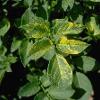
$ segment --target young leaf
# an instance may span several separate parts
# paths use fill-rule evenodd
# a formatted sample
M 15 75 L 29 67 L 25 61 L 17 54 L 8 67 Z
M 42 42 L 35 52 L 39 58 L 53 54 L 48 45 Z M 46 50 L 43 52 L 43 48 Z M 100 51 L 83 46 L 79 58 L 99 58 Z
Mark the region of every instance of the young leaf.
M 52 45 L 51 41 L 47 38 L 42 38 L 44 39 L 41 39 L 33 44 L 31 47 L 29 54 L 29 56 L 28 57 L 33 60 L 36 60 L 43 56 L 44 56 L 45 53 L 49 50 Z
M 72 22 L 68 22 L 68 20 L 66 19 L 57 19 L 53 21 L 53 29 L 54 33 L 59 34 L 63 35 L 61 34 L 67 35 L 78 34 L 82 32 L 84 28 L 81 24 L 77 24 Z
M 13 52 L 17 50 L 20 46 L 21 44 L 21 40 L 19 40 L 15 38 L 13 38 L 13 41 L 11 47 L 11 52 Z
M 65 100 L 69 98 L 73 95 L 75 91 L 71 88 L 64 89 L 57 87 L 50 87 L 48 90 L 49 95 L 53 98 L 59 100 Z
M 57 45 L 57 49 L 61 52 L 65 54 L 78 54 L 85 50 L 89 45 L 86 43 L 82 41 L 78 40 L 71 39 L 67 39 L 67 38 L 63 36 L 64 37 L 61 37 L 60 41 Z
M 28 8 L 24 13 L 21 18 L 21 26 L 27 24 L 31 23 L 34 17 L 34 15 L 30 8 Z M 28 0 L 30 1 L 32 0 Z
M 90 94 L 92 93 L 92 87 L 91 83 L 87 77 L 83 74 L 79 72 L 76 72 L 76 74 L 74 78 L 74 82 L 73 80 L 75 86 L 78 88 L 79 88 L 83 89 Z
M 88 31 L 89 36 L 90 35 L 92 35 L 97 38 L 100 38 L 100 27 L 99 22 L 97 23 L 96 17 L 93 17 L 93 16 L 88 19 L 90 20 L 86 22 L 86 24 Z M 91 34 L 91 33 L 92 33 L 93 34 Z
M 9 29 L 10 27 L 10 23 L 7 19 L 3 19 L 0 23 L 0 36 L 4 36 Z
M 51 84 L 52 84 L 59 87 L 64 88 L 65 88 L 69 87 L 72 83 L 73 76 L 72 73 L 72 69 L 70 65 L 68 64 L 66 60 L 62 55 L 58 54 L 54 56 L 51 60 L 48 67 L 48 74 L 50 77 Z
M 71 10 L 72 6 L 73 8 L 74 0 L 62 0 L 62 7 L 64 10 L 65 12 L 69 6 Z
M 50 35 L 49 23 L 41 18 L 34 16 L 34 18 L 31 22 L 31 23 L 24 25 L 19 28 L 21 28 L 25 31 L 24 34 L 27 38 L 42 38 L 46 36 Z
M 34 95 L 40 90 L 39 84 L 36 80 L 36 83 L 35 81 L 31 83 L 28 83 L 22 87 L 20 89 L 18 93 L 18 96 L 21 97 L 28 97 Z

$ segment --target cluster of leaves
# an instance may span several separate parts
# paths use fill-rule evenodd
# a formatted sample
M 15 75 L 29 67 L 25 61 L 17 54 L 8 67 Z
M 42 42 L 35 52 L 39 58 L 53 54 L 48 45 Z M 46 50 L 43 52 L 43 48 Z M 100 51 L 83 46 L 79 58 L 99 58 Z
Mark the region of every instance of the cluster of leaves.
M 85 74 L 88 72 L 92 71 L 96 68 L 97 70 L 97 62 L 95 59 L 88 55 L 88 53 L 91 49 L 91 41 L 96 41 L 100 39 L 100 25 L 99 21 L 100 21 L 97 10 L 98 6 L 100 6 L 100 0 L 44 0 L 1 0 L 1 4 L 0 19 L 1 19 L 0 26 L 0 84 L 5 77 L 5 73 L 11 72 L 12 68 L 11 69 L 11 64 L 17 62 L 15 63 L 21 62 L 23 67 L 28 70 L 26 77 L 27 83 L 25 82 L 24 86 L 21 86 L 18 90 L 16 94 L 17 98 L 15 96 L 12 100 L 17 100 L 17 99 L 21 100 L 24 97 L 28 97 L 26 98 L 32 97 L 32 100 L 88 100 L 93 90 L 92 86 L 90 81 Z M 5 96 L 1 96 L 2 99 L 7 100 Z M 38 61 L 42 60 L 42 64 Z

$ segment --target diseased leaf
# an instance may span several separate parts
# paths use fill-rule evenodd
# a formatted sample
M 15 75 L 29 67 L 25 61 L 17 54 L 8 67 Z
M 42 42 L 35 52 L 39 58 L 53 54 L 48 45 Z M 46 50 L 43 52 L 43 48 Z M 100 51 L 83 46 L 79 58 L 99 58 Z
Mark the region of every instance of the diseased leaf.
M 33 45 L 32 40 L 30 43 L 29 40 L 25 39 L 23 40 L 19 49 L 19 53 L 20 57 L 21 60 L 24 65 L 24 66 L 28 64 L 30 60 L 36 60 L 43 56 L 50 48 L 51 46 L 51 41 L 49 39 L 45 38 L 42 39 L 38 40 L 40 41 L 36 41 Z
M 34 18 L 31 22 L 31 23 L 21 26 L 20 28 L 24 30 L 25 31 L 24 34 L 27 38 L 41 38 L 47 36 L 51 35 L 50 34 L 49 23 L 41 18 L 34 16 Z
M 49 50 L 52 45 L 51 41 L 47 38 L 42 38 L 44 39 L 41 39 L 33 44 L 32 46 L 31 44 L 31 50 L 30 48 L 29 56 L 28 57 L 33 60 L 36 60 L 43 56 L 44 56 L 45 53 Z
M 62 7 L 64 10 L 65 12 L 68 8 L 69 6 L 70 8 L 70 10 L 73 6 L 74 2 L 74 0 L 62 0 Z
M 48 74 L 50 77 L 51 84 L 62 88 L 66 88 L 69 87 L 72 83 L 73 76 L 72 73 L 72 69 L 70 65 L 68 64 L 66 60 L 62 55 L 58 54 L 54 56 L 49 63 L 48 70 Z
M 64 89 L 57 87 L 50 87 L 48 90 L 49 95 L 53 98 L 59 100 L 66 100 L 71 97 L 74 93 L 75 91 L 71 88 Z
M 60 41 L 57 45 L 57 49 L 61 52 L 65 54 L 78 54 L 85 50 L 85 49 L 90 45 L 82 41 L 78 40 L 71 39 L 67 39 L 67 38 L 63 36 L 64 37 L 61 37 Z
M 18 93 L 18 96 L 21 97 L 28 97 L 34 95 L 40 90 L 39 83 L 35 82 L 31 82 L 33 83 L 28 83 L 22 87 L 20 89 Z
M 0 36 L 4 36 L 6 34 L 10 27 L 10 23 L 7 19 L 3 19 L 0 23 Z
M 57 33 L 55 34 L 66 35 L 78 34 L 82 32 L 84 28 L 81 24 L 74 23 L 72 22 L 68 22 L 68 20 L 66 19 L 57 19 L 53 21 L 53 26 L 54 34 Z

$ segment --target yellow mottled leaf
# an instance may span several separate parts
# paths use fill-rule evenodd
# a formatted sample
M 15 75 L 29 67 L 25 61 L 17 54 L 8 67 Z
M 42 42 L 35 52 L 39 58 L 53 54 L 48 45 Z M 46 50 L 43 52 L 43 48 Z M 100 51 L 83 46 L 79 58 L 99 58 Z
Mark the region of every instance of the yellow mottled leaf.
M 56 85 L 58 87 L 65 88 L 69 87 L 72 83 L 73 76 L 72 73 L 72 69 L 70 65 L 68 64 L 66 60 L 62 55 L 58 54 L 54 56 L 51 60 L 48 67 L 48 74 L 50 77 L 52 85 Z
M 67 39 L 67 38 L 63 36 L 63 38 L 62 36 L 58 44 L 57 45 L 57 49 L 61 52 L 65 54 L 78 54 L 85 50 L 89 45 L 86 43 L 82 41 L 78 40 L 71 39 Z

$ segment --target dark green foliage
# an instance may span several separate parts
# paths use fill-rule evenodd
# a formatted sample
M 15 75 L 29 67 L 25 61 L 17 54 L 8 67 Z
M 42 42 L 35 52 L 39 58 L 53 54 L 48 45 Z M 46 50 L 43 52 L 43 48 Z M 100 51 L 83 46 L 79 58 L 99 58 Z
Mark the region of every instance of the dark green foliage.
M 23 78 L 18 77 L 20 84 L 14 94 L 10 93 L 6 94 L 1 92 L 0 99 L 9 100 L 9 97 L 12 97 L 11 100 L 32 100 L 48 100 L 89 100 L 90 97 L 93 90 L 92 85 L 86 74 L 89 72 L 96 70 L 97 72 L 99 69 L 99 64 L 96 59 L 92 57 L 89 53 L 92 49 L 92 43 L 99 41 L 100 37 L 100 17 L 97 11 L 100 5 L 100 0 L 1 0 L 0 7 L 0 47 L 0 85 L 2 85 L 3 81 L 8 73 L 14 73 L 13 71 L 14 64 L 16 64 L 20 71 L 20 66 L 24 72 L 25 69 L 26 71 L 24 76 L 21 72 L 19 73 L 23 75 Z M 81 93 L 78 96 L 77 93 Z

